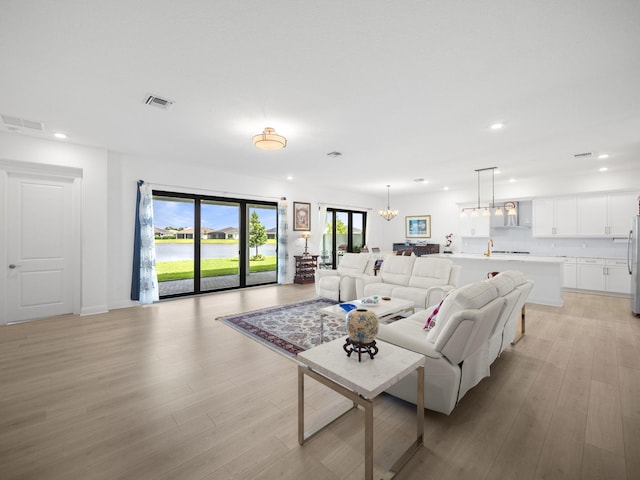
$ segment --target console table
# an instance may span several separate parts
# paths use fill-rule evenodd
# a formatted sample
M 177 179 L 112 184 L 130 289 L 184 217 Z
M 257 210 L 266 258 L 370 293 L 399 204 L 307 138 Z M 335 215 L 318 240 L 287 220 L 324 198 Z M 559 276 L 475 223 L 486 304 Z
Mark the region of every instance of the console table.
M 384 478 L 393 478 L 417 451 L 423 446 L 424 426 L 424 355 L 381 341 L 376 341 L 379 351 L 374 360 L 364 356 L 361 363 L 356 357 L 347 357 L 343 350 L 344 338 L 340 338 L 333 341 L 319 345 L 297 355 L 297 359 L 300 363 L 298 367 L 298 441 L 300 445 L 331 423 L 358 406 L 363 406 L 365 413 L 365 429 L 364 440 L 365 462 L 365 480 L 373 480 L 373 400 L 382 392 L 412 372 L 417 371 L 416 440 L 400 457 L 387 473 Z M 304 375 L 314 379 L 352 401 L 353 405 L 328 423 L 307 433 L 304 429 Z
M 412 250 L 413 254 L 417 256 L 432 254 L 436 254 L 440 253 L 440 244 L 413 244 L 407 245 L 404 243 L 393 243 L 393 251 L 398 253 L 398 251 L 402 252 L 406 250 Z

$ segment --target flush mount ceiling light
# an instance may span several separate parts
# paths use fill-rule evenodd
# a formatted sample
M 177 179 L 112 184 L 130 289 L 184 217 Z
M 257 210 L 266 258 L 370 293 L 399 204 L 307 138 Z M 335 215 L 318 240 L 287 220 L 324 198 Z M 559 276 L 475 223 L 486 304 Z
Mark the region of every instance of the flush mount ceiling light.
M 503 216 L 504 212 L 503 209 L 506 210 L 508 216 L 516 216 L 517 214 L 514 202 L 507 202 L 502 205 L 496 205 L 494 200 L 495 200 L 494 194 L 495 190 L 495 175 L 497 167 L 487 167 L 489 168 L 476 169 L 478 179 L 477 181 L 478 185 L 477 196 L 477 206 L 462 208 L 460 216 L 465 218 L 467 210 L 471 210 L 471 217 L 478 217 L 478 212 L 482 211 L 482 216 L 491 216 L 493 210 L 493 215 L 498 216 Z M 492 199 L 489 205 L 481 207 L 480 202 L 480 174 L 485 171 L 491 171 L 492 187 Z
M 390 185 L 387 185 L 388 192 L 388 196 L 387 209 L 385 210 L 380 210 L 379 213 L 385 220 L 389 221 L 396 217 L 398 214 L 398 210 L 391 210 L 390 208 L 390 204 L 389 200 L 390 196 Z
M 273 128 L 268 127 L 264 129 L 262 134 L 255 135 L 253 138 L 253 144 L 258 148 L 264 150 L 277 150 L 285 148 L 287 143 L 286 138 L 280 135 L 276 134 Z

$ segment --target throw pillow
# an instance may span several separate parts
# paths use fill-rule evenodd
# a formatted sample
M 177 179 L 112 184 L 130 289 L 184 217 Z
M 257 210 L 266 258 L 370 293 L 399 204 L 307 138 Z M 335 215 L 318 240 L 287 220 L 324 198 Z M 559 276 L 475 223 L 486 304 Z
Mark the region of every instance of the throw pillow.
M 428 317 L 424 327 L 422 328 L 427 331 L 428 331 L 435 326 L 436 322 L 436 318 L 441 306 L 444 301 L 444 297 L 434 309 Z

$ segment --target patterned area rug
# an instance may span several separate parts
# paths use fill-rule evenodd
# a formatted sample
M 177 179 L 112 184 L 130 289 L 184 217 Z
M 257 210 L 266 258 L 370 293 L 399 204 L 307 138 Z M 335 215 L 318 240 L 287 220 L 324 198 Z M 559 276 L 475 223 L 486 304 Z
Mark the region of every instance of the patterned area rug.
M 287 356 L 294 357 L 299 353 L 319 344 L 320 340 L 320 316 L 318 310 L 325 307 L 335 305 L 337 302 L 324 298 L 315 299 L 299 302 L 292 304 L 267 308 L 242 314 L 216 318 L 220 321 Z M 327 342 L 346 335 L 345 321 L 333 317 L 325 316 L 323 330 L 323 341 Z

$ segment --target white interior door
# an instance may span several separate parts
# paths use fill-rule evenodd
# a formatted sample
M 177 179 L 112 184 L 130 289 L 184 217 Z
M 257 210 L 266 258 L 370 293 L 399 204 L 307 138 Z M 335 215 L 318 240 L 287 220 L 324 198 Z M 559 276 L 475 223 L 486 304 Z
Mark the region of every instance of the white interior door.
M 73 180 L 31 175 L 9 174 L 7 185 L 7 249 L 6 282 L 7 322 L 14 322 L 28 320 L 73 312 L 73 251 L 74 219 Z

